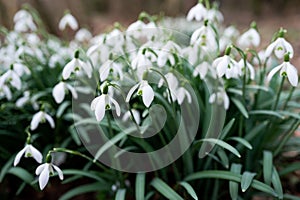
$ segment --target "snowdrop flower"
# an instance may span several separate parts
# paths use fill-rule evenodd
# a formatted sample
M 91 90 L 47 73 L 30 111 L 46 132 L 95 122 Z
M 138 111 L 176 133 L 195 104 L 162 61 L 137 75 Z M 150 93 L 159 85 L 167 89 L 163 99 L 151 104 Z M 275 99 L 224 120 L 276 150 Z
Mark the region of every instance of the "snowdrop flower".
M 255 29 L 256 25 L 255 24 L 250 26 L 253 26 L 247 31 L 241 35 L 237 42 L 239 46 L 241 46 L 243 48 L 248 48 L 252 46 L 257 47 L 259 46 L 260 42 L 260 36 L 256 28 Z
M 238 63 L 229 56 L 231 48 L 229 46 L 226 50 L 226 51 L 225 55 L 214 60 L 214 61 L 212 64 L 215 69 L 216 69 L 218 77 L 220 78 L 224 76 L 225 75 L 227 79 L 233 78 L 237 78 L 242 75 L 240 74 L 242 73 L 240 68 L 238 67 Z
M 54 98 L 56 102 L 56 103 L 60 104 L 64 99 L 67 89 L 68 90 L 70 91 L 73 97 L 73 98 L 77 99 L 78 97 L 77 91 L 76 91 L 74 87 L 73 87 L 69 84 L 65 82 L 62 81 L 60 82 L 56 85 L 54 87 L 52 91 L 52 95 Z
M 14 21 L 15 25 L 14 26 L 14 30 L 17 32 L 21 32 L 36 31 L 37 29 L 37 28 L 30 13 L 24 10 L 21 10 L 17 12 L 14 17 Z
M 77 30 L 78 28 L 78 23 L 74 16 L 69 13 L 66 13 L 61 19 L 59 23 L 59 28 L 61 31 L 65 30 L 68 25 L 72 30 Z
M 258 64 L 264 65 L 265 62 L 267 62 L 266 65 L 266 67 L 270 67 L 272 63 L 272 59 L 269 59 L 269 57 L 266 57 L 266 51 L 264 50 L 262 50 L 259 52 L 258 53 L 259 60 L 256 56 L 253 59 L 253 63 L 256 65 L 260 65 Z M 259 61 L 260 59 L 260 63 Z
M 21 77 L 24 73 L 28 75 L 32 74 L 31 73 L 27 66 L 23 64 L 19 63 L 15 63 L 13 66 L 13 70 L 16 72 L 19 77 Z
M 141 20 L 137 20 L 137 21 L 129 25 L 126 31 L 126 34 L 132 36 L 136 38 L 138 38 L 142 35 L 145 28 L 146 28 L 146 24 L 142 21 Z
M 132 87 L 129 91 L 126 98 L 126 102 L 129 102 L 131 98 L 133 95 L 133 94 L 137 89 L 137 95 L 142 96 L 142 98 L 143 102 L 146 107 L 149 107 L 154 99 L 154 92 L 152 88 L 146 80 L 142 80 L 142 81 Z
M 214 32 L 210 26 L 208 26 L 208 21 L 205 21 L 205 23 L 202 27 L 198 29 L 192 34 L 190 44 L 193 45 L 198 46 L 206 52 L 213 52 L 217 50 L 218 46 Z
M 92 36 L 91 32 L 84 28 L 81 28 L 80 31 L 79 29 L 75 35 L 75 40 L 79 41 L 80 42 L 85 42 L 89 41 L 92 37 Z
M 179 105 L 181 105 L 183 102 L 186 97 L 187 99 L 189 104 L 190 102 L 191 104 L 192 100 L 190 93 L 183 87 L 179 87 L 176 92 L 177 100 Z
M 32 131 L 36 129 L 38 127 L 39 123 L 43 123 L 47 121 L 48 121 L 49 125 L 50 123 L 51 128 L 55 128 L 55 124 L 53 119 L 50 115 L 43 111 L 40 111 L 35 114 L 34 115 L 31 121 L 30 128 Z
M 62 74 L 64 80 L 65 78 L 65 80 L 69 78 L 72 72 L 81 72 L 82 70 L 87 74 L 88 78 L 91 78 L 92 74 L 92 68 L 90 64 L 88 63 L 86 63 L 79 59 L 79 50 L 75 51 L 74 57 L 64 68 Z
M 187 58 L 188 62 L 192 65 L 195 65 L 199 58 L 198 54 L 198 50 L 199 50 L 197 46 L 189 46 L 185 48 L 182 51 L 183 56 L 186 58 Z M 200 56 L 202 55 L 201 53 Z
M 218 23 L 222 23 L 224 20 L 224 18 L 221 12 L 217 9 L 211 9 L 207 11 L 207 14 L 206 19 L 210 20 L 208 21 L 213 21 Z
M 49 180 L 50 175 L 54 174 L 54 169 L 57 172 L 60 179 L 61 180 L 63 180 L 63 173 L 59 167 L 53 164 L 49 161 L 37 167 L 36 172 L 35 170 L 36 175 L 39 175 L 39 186 L 41 190 L 43 190 L 47 184 Z
M 268 57 L 274 52 L 275 56 L 279 59 L 282 59 L 286 53 L 289 53 L 290 58 L 292 58 L 294 54 L 294 51 L 292 45 L 288 42 L 282 37 L 278 37 L 275 41 L 268 46 L 265 53 L 265 56 Z
M 25 91 L 23 94 L 23 97 L 19 98 L 16 102 L 16 106 L 19 108 L 23 107 L 25 104 L 26 103 L 30 100 L 30 92 L 29 91 Z
M 100 35 L 93 38 L 93 40 L 97 41 L 94 44 L 88 48 L 87 52 L 87 56 L 91 59 L 93 64 L 96 65 L 97 65 L 98 62 L 103 63 L 109 59 L 110 53 L 110 49 L 105 43 L 105 37 L 104 35 Z M 96 38 L 98 39 L 95 39 Z
M 20 78 L 16 72 L 14 70 L 14 65 L 11 65 L 10 69 L 5 72 L 0 78 L 0 88 L 4 86 L 3 85 L 7 83 L 7 82 L 11 84 L 10 85 L 14 87 L 18 90 L 20 90 L 22 86 L 22 83 Z
M 152 67 L 153 64 L 152 63 L 148 57 L 142 53 L 138 53 L 138 55 L 132 60 L 131 65 L 132 68 L 137 70 L 137 74 L 140 79 L 141 79 L 145 71 L 146 71 L 151 67 Z
M 164 45 L 160 51 L 159 50 L 157 61 L 158 66 L 161 67 L 165 66 L 168 60 L 170 62 L 171 66 L 174 66 L 175 64 L 175 60 L 174 53 L 177 54 L 179 53 L 180 55 L 180 50 L 181 50 L 179 46 L 175 43 L 171 41 L 168 41 L 166 45 Z
M 280 76 L 285 77 L 287 77 L 292 86 L 297 87 L 298 83 L 298 72 L 296 68 L 291 64 L 289 60 L 290 58 L 288 52 L 284 57 L 284 62 L 278 66 L 272 69 L 267 77 L 267 80 L 270 81 L 276 73 L 280 70 Z
M 91 103 L 91 110 L 94 111 L 95 111 L 96 120 L 100 122 L 104 117 L 105 115 L 105 111 L 111 109 L 111 105 L 112 103 L 115 107 L 117 116 L 120 116 L 121 112 L 120 106 L 119 105 L 117 101 L 111 97 L 108 93 L 108 87 L 106 84 L 103 89 L 102 95 L 99 96 L 94 99 L 93 100 Z
M 248 69 L 250 74 L 250 79 L 253 80 L 255 79 L 255 71 L 253 66 L 247 61 L 246 62 L 246 69 Z M 244 61 L 242 58 L 238 63 L 238 65 L 241 71 L 245 70 L 244 71 L 244 73 L 246 73 Z
M 139 111 L 135 109 L 131 109 L 131 111 L 133 115 L 134 119 L 137 124 L 140 124 L 141 123 L 141 119 Z M 125 113 L 122 118 L 122 121 L 128 121 L 128 119 L 132 119 L 132 115 L 131 115 L 130 111 L 129 111 L 125 112 Z
M 239 32 L 234 26 L 230 26 L 226 28 L 220 38 L 219 44 L 220 46 L 220 51 L 225 51 L 226 47 L 232 43 L 233 40 L 234 42 L 239 35 Z
M 205 61 L 196 66 L 195 71 L 194 69 L 193 76 L 195 77 L 199 75 L 200 79 L 204 80 L 206 76 L 209 70 L 210 72 L 211 70 L 213 78 L 216 78 L 216 73 L 208 62 Z
M 99 69 L 100 79 L 102 82 L 106 80 L 111 72 L 115 74 L 117 71 L 118 77 L 119 75 L 120 80 L 123 80 L 123 78 L 122 65 L 119 63 L 117 63 L 111 60 L 106 61 Z
M 229 102 L 229 98 L 224 89 L 224 88 L 219 87 L 217 92 L 213 93 L 209 98 L 209 103 L 217 103 L 218 105 L 222 105 L 224 106 L 225 110 L 228 110 L 230 101 Z
M 159 88 L 162 87 L 162 86 L 165 81 L 166 78 L 168 88 L 166 89 L 169 89 L 171 93 L 172 101 L 174 101 L 178 98 L 177 97 L 176 95 L 179 84 L 179 82 L 177 78 L 173 73 L 170 72 L 165 75 L 164 74 L 165 78 L 164 80 L 162 77 L 158 83 L 158 86 Z M 164 93 L 167 95 L 169 102 L 171 102 L 171 100 L 169 92 L 166 92 L 168 93 Z
M 15 166 L 19 163 L 22 156 L 24 155 L 25 158 L 32 157 L 39 163 L 43 162 L 42 161 L 43 156 L 42 155 L 37 149 L 30 144 L 26 144 L 24 148 L 20 151 L 19 151 L 14 160 L 14 166 Z
M 200 21 L 205 18 L 207 13 L 207 9 L 202 5 L 204 4 L 199 3 L 198 4 L 191 8 L 187 15 L 187 19 L 188 21 L 192 21 L 194 18 L 196 21 Z
M 10 88 L 6 85 L 2 85 L 2 87 L 0 87 L 0 97 L 4 97 L 8 100 L 11 100 L 12 98 L 12 94 Z

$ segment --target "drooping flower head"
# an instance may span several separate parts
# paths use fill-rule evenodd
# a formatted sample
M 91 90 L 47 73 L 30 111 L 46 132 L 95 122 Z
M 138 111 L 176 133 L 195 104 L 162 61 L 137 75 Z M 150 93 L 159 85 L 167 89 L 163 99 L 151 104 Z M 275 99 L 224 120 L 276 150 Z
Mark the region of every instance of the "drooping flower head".
M 260 40 L 261 42 L 260 36 L 257 30 L 257 27 L 255 22 L 253 22 L 250 29 L 241 35 L 237 42 L 239 46 L 245 49 L 246 48 L 248 48 L 252 46 L 254 47 L 258 47 L 260 44 Z
M 74 16 L 72 15 L 68 12 L 66 12 L 64 16 L 61 19 L 59 23 L 59 28 L 61 31 L 65 30 L 68 25 L 72 30 L 77 30 L 78 28 L 78 23 Z

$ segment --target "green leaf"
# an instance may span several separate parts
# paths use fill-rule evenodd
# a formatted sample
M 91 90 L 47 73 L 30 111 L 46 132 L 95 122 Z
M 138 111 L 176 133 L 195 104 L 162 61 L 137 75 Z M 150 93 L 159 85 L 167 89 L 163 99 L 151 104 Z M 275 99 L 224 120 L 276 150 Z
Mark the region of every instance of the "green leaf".
M 276 117 L 281 119 L 285 119 L 283 118 L 285 117 L 278 112 L 269 110 L 252 110 L 254 111 L 250 111 L 249 114 L 252 115 L 267 115 Z
M 159 192 L 165 197 L 168 199 L 169 199 L 183 200 L 183 198 L 164 182 L 160 179 L 159 178 L 155 178 L 150 184 Z
M 237 200 L 238 198 L 239 184 L 233 181 L 229 181 L 229 189 L 230 195 L 232 200 Z M 231 166 L 231 167 L 230 171 L 234 173 L 235 174 L 236 174 L 240 175 L 242 167 L 242 165 L 233 163 Z
M 263 154 L 263 173 L 264 181 L 267 185 L 271 185 L 272 176 L 273 162 L 273 157 L 272 152 L 268 151 L 264 151 Z
M 5 176 L 9 170 L 11 168 L 15 157 L 13 155 L 5 164 L 2 168 L 0 174 L 0 183 L 2 182 Z
M 99 182 L 105 183 L 105 180 L 101 178 L 97 175 L 97 172 L 93 171 L 87 171 L 72 169 L 65 169 L 67 170 L 63 170 L 63 174 L 66 175 L 77 175 L 81 177 L 87 177 L 98 181 Z
M 230 120 L 223 129 L 220 139 L 221 140 L 223 140 L 227 135 L 231 129 L 234 124 L 235 120 L 235 118 L 234 118 Z
M 296 162 L 296 163 L 289 164 L 289 165 L 284 167 L 280 172 L 279 170 L 279 175 L 282 176 L 286 175 L 300 169 L 300 162 Z
M 126 194 L 126 189 L 119 189 L 116 194 L 115 200 L 125 200 Z
M 278 194 L 278 198 L 281 199 L 283 199 L 283 191 L 280 178 L 277 171 L 275 167 L 273 167 L 272 176 L 272 183 L 274 187 L 275 192 Z
M 95 183 L 93 183 L 79 186 L 70 190 L 60 197 L 59 200 L 67 200 L 72 198 L 78 195 L 79 195 L 90 192 L 98 191 L 108 191 L 110 190 L 110 186 L 107 184 L 105 184 L 97 182 Z
M 251 150 L 252 150 L 252 145 L 246 140 L 240 137 L 231 137 L 227 139 L 229 140 L 233 140 L 238 142 L 247 148 Z
M 122 132 L 118 134 L 109 140 L 100 148 L 99 149 L 95 155 L 94 161 L 95 161 L 107 150 L 113 146 L 119 141 L 126 136 L 127 136 L 127 133 L 123 132 Z
M 31 183 L 34 179 L 34 176 L 26 170 L 20 167 L 12 167 L 14 168 L 10 168 L 8 171 L 9 174 L 12 174 L 18 177 L 28 184 L 31 185 Z
M 217 153 L 220 159 L 221 163 L 224 167 L 228 169 L 229 167 L 229 161 L 228 157 L 223 149 L 221 149 L 217 151 Z
M 242 114 L 244 117 L 248 119 L 249 117 L 248 112 L 245 107 L 242 103 L 242 102 L 235 98 L 231 98 L 232 101 L 236 106 Z
M 235 155 L 240 158 L 241 156 L 237 150 L 233 147 L 227 143 L 221 140 L 212 138 L 208 138 L 199 140 L 201 142 L 207 142 L 212 143 L 224 148 L 225 149 L 226 149 Z
M 226 171 L 216 170 L 208 170 L 206 171 L 196 172 L 187 176 L 184 180 L 187 181 L 198 180 L 196 179 L 210 178 L 223 179 L 236 182 L 241 182 L 241 175 Z M 275 197 L 277 197 L 278 196 L 276 192 L 269 186 L 259 181 L 255 180 L 253 180 L 252 184 L 251 182 L 251 187 L 253 187 L 253 188 L 271 195 Z
M 192 187 L 189 183 L 183 181 L 183 182 L 178 183 L 187 190 L 188 194 L 192 195 L 191 196 L 194 200 L 198 200 L 197 194 L 196 193 Z
M 262 90 L 266 92 L 271 92 L 269 93 L 274 94 L 273 90 L 270 90 L 270 88 L 264 86 L 256 85 L 247 85 L 246 88 L 248 90 L 256 90 L 254 91 L 258 90 Z
M 290 117 L 297 119 L 300 119 L 300 115 L 296 113 L 287 111 L 280 111 L 280 114 Z
M 56 115 L 57 118 L 60 118 L 61 117 L 68 106 L 71 105 L 70 101 L 65 101 L 65 102 L 61 104 L 57 110 Z
M 242 192 L 245 192 L 250 186 L 251 185 L 256 174 L 256 173 L 247 172 L 247 171 L 243 173 L 241 181 L 241 186 Z
M 137 199 L 144 200 L 145 198 L 145 173 L 138 173 L 136 177 L 135 192 L 135 199 Z
M 300 197 L 288 194 L 284 194 L 283 197 L 285 200 L 300 200 Z

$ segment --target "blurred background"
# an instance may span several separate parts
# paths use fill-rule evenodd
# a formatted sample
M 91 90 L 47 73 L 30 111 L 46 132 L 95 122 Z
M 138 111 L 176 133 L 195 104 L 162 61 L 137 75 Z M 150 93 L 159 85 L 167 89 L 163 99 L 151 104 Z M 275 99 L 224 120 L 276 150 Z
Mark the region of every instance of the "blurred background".
M 64 15 L 65 10 L 70 10 L 72 14 L 76 17 L 82 27 L 88 28 L 92 33 L 97 34 L 106 30 L 114 24 L 114 22 L 119 22 L 125 26 L 135 21 L 141 11 L 145 11 L 151 14 L 156 14 L 175 17 L 185 16 L 189 9 L 198 2 L 196 0 L 0 0 L 0 24 L 12 29 L 13 16 L 25 3 L 29 4 L 37 10 L 51 33 L 60 36 L 62 33 L 57 29 L 60 18 Z M 253 20 L 257 21 L 258 28 L 262 35 L 263 47 L 269 42 L 274 32 L 282 27 L 288 30 L 288 38 L 293 44 L 296 51 L 300 53 L 300 11 L 299 13 L 300 4 L 300 0 L 216 0 L 222 12 L 225 19 L 225 25 L 235 25 L 241 31 L 245 31 Z M 300 64 L 300 60 L 296 56 L 295 60 Z

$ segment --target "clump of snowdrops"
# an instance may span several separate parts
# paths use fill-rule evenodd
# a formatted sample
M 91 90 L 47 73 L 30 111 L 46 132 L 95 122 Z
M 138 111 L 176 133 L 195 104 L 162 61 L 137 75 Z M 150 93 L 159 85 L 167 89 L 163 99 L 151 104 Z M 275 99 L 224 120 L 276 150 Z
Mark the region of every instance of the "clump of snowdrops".
M 48 33 L 34 10 L 26 7 L 15 14 L 13 31 L 1 28 L 2 37 L 0 49 L 1 153 L 2 166 L 0 178 L 1 183 L 12 174 L 21 179 L 16 190 L 18 196 L 30 186 L 38 190 L 47 190 L 47 185 L 55 186 L 72 182 L 78 179 L 89 179 L 85 185 L 78 185 L 61 195 L 60 199 L 70 199 L 74 196 L 93 191 L 97 193 L 100 199 L 247 199 L 260 195 L 281 199 L 294 199 L 281 181 L 284 176 L 300 168 L 300 164 L 296 162 L 291 165 L 284 155 L 290 151 L 296 151 L 299 143 L 294 134 L 300 125 L 299 105 L 298 72 L 292 63 L 295 56 L 293 48 L 286 38 L 287 31 L 281 28 L 275 33 L 268 46 L 261 47 L 260 33 L 254 21 L 249 29 L 241 33 L 233 26 L 226 27 L 222 25 L 223 17 L 217 7 L 201 1 L 188 12 L 186 19 L 181 19 L 176 30 L 168 28 L 174 25 L 144 13 L 126 29 L 117 23 L 111 31 L 94 36 L 85 28 L 80 29 L 75 17 L 67 11 L 58 24 L 61 31 L 75 31 L 74 39 L 70 41 L 60 39 Z M 147 153 L 168 145 L 178 132 L 185 130 L 184 134 L 194 131 L 193 138 L 181 141 L 178 148 L 189 143 L 180 156 L 169 164 L 153 164 L 153 170 L 142 169 L 130 174 L 130 166 L 116 167 L 124 152 Z M 87 146 L 93 135 L 88 132 L 95 126 L 101 129 L 97 134 L 108 138 L 107 143 Z M 116 145 L 122 149 L 110 153 L 111 164 L 98 161 L 108 151 Z M 163 114 L 153 112 L 158 104 L 164 109 Z M 57 177 L 64 182 L 50 183 Z M 83 109 L 86 114 L 80 115 L 78 108 Z M 172 156 L 170 151 L 166 151 L 165 156 Z M 186 115 L 183 107 L 190 111 Z M 182 120 L 182 116 L 189 120 Z

